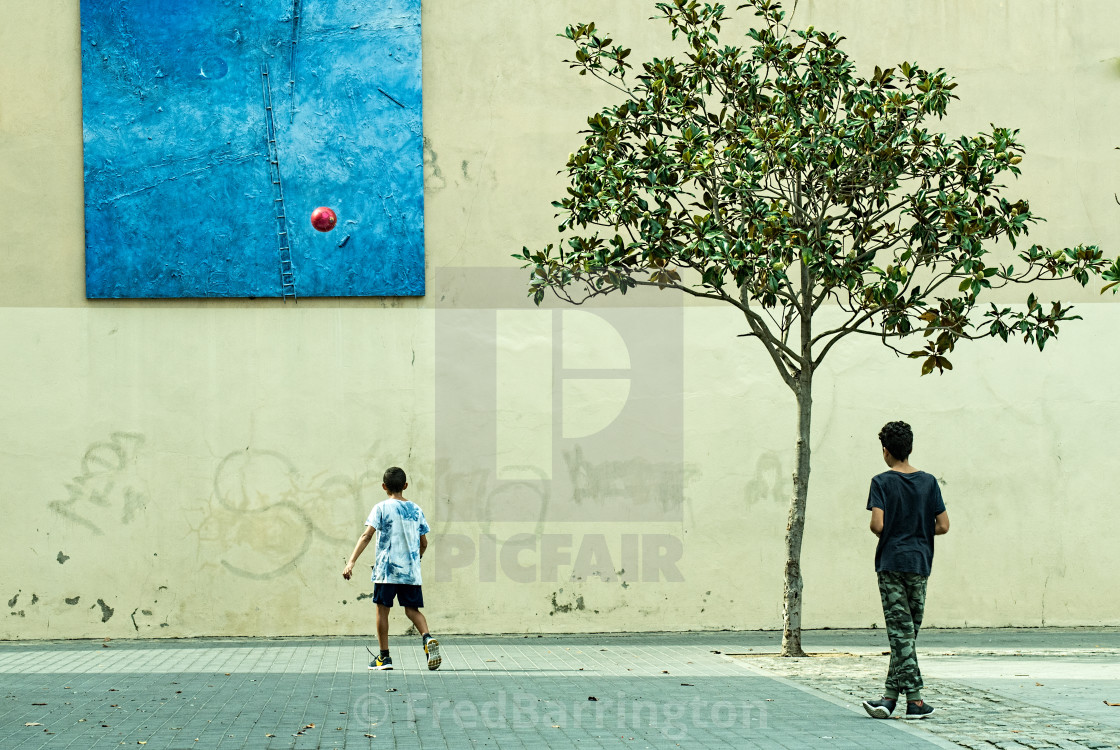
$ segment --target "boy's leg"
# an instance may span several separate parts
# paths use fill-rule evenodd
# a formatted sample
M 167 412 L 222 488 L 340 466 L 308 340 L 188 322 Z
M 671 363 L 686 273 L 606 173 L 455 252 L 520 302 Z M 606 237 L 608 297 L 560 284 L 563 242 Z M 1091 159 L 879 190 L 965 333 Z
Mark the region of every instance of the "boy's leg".
M 910 610 L 909 591 L 903 574 L 890 571 L 878 572 L 879 587 L 891 652 L 889 669 L 885 684 L 885 697 L 894 698 L 911 690 L 921 690 L 920 676 L 914 681 L 917 667 L 914 647 L 915 629 L 913 618 Z
M 427 663 L 429 670 L 437 670 L 442 662 L 439 649 L 440 641 L 430 635 L 425 617 L 419 609 L 411 607 L 405 607 L 405 613 L 420 633 L 423 639 L 424 651 L 427 657 Z
M 906 666 L 907 672 L 907 684 L 912 686 L 907 693 L 907 699 L 912 702 L 921 700 L 920 690 L 923 686 L 923 681 L 917 659 L 916 648 L 916 641 L 924 615 L 925 599 L 928 577 L 917 574 L 904 574 L 907 597 L 907 605 L 913 625 L 912 656 Z
M 439 641 L 430 634 L 425 616 L 420 610 L 423 605 L 423 596 L 421 586 L 417 585 L 402 592 L 401 604 L 405 607 L 406 615 L 420 633 L 423 639 L 424 650 L 427 657 L 427 665 L 430 671 L 438 669 L 442 662 L 439 650 Z
M 924 604 L 924 578 L 913 574 L 886 572 L 880 574 L 880 591 L 891 650 L 891 663 L 886 683 L 887 697 L 894 697 L 891 693 L 906 693 L 909 700 L 920 700 L 921 677 L 917 662 L 915 641 L 922 614 L 922 608 L 918 607 L 917 618 L 911 608 L 912 600 L 918 596 Z
M 377 635 L 380 649 L 383 654 L 389 650 L 388 639 L 388 619 L 390 607 L 379 603 L 377 606 Z
M 421 635 L 429 633 L 427 622 L 423 614 L 419 609 L 411 607 L 405 607 L 404 610 L 406 615 L 416 628 Z

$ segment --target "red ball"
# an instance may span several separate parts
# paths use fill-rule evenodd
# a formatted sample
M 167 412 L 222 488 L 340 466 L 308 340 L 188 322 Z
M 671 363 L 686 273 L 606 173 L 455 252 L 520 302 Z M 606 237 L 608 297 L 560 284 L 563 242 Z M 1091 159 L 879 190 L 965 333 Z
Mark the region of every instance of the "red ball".
M 317 207 L 311 214 L 311 223 L 314 228 L 321 232 L 327 232 L 332 230 L 336 225 L 337 221 L 337 217 L 335 213 L 331 208 L 325 207 Z

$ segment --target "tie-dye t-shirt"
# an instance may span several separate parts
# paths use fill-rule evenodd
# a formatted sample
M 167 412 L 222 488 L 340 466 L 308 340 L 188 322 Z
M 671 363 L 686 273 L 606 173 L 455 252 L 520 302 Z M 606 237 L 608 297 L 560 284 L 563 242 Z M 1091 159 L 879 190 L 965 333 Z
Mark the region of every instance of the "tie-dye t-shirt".
M 421 585 L 420 536 L 429 533 L 430 529 L 421 508 L 411 501 L 389 498 L 374 507 L 365 524 L 376 530 L 376 554 L 372 580 L 376 583 L 385 583 Z

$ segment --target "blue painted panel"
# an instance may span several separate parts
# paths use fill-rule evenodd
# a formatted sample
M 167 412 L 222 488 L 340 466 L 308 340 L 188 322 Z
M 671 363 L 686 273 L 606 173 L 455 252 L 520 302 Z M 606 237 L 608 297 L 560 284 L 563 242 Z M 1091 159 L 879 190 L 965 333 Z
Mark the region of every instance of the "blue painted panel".
M 87 296 L 91 298 L 283 297 L 280 240 L 290 245 L 292 291 L 299 296 L 415 296 L 424 294 L 421 50 L 419 0 L 82 0 L 83 117 L 85 150 Z M 316 206 L 330 206 L 338 215 L 338 226 L 327 234 L 315 231 L 308 218 Z M 280 186 L 274 183 L 270 154 L 276 158 Z

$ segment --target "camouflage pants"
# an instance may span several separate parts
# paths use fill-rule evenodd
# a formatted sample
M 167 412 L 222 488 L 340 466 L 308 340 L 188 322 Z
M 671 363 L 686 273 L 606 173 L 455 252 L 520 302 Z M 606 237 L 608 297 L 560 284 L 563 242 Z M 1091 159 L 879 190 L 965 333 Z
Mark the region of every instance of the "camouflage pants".
M 890 646 L 890 661 L 886 684 L 888 691 L 894 690 L 902 694 L 917 693 L 923 685 L 916 652 L 916 640 L 923 616 L 928 577 L 913 573 L 884 571 L 878 573 L 878 582 Z

